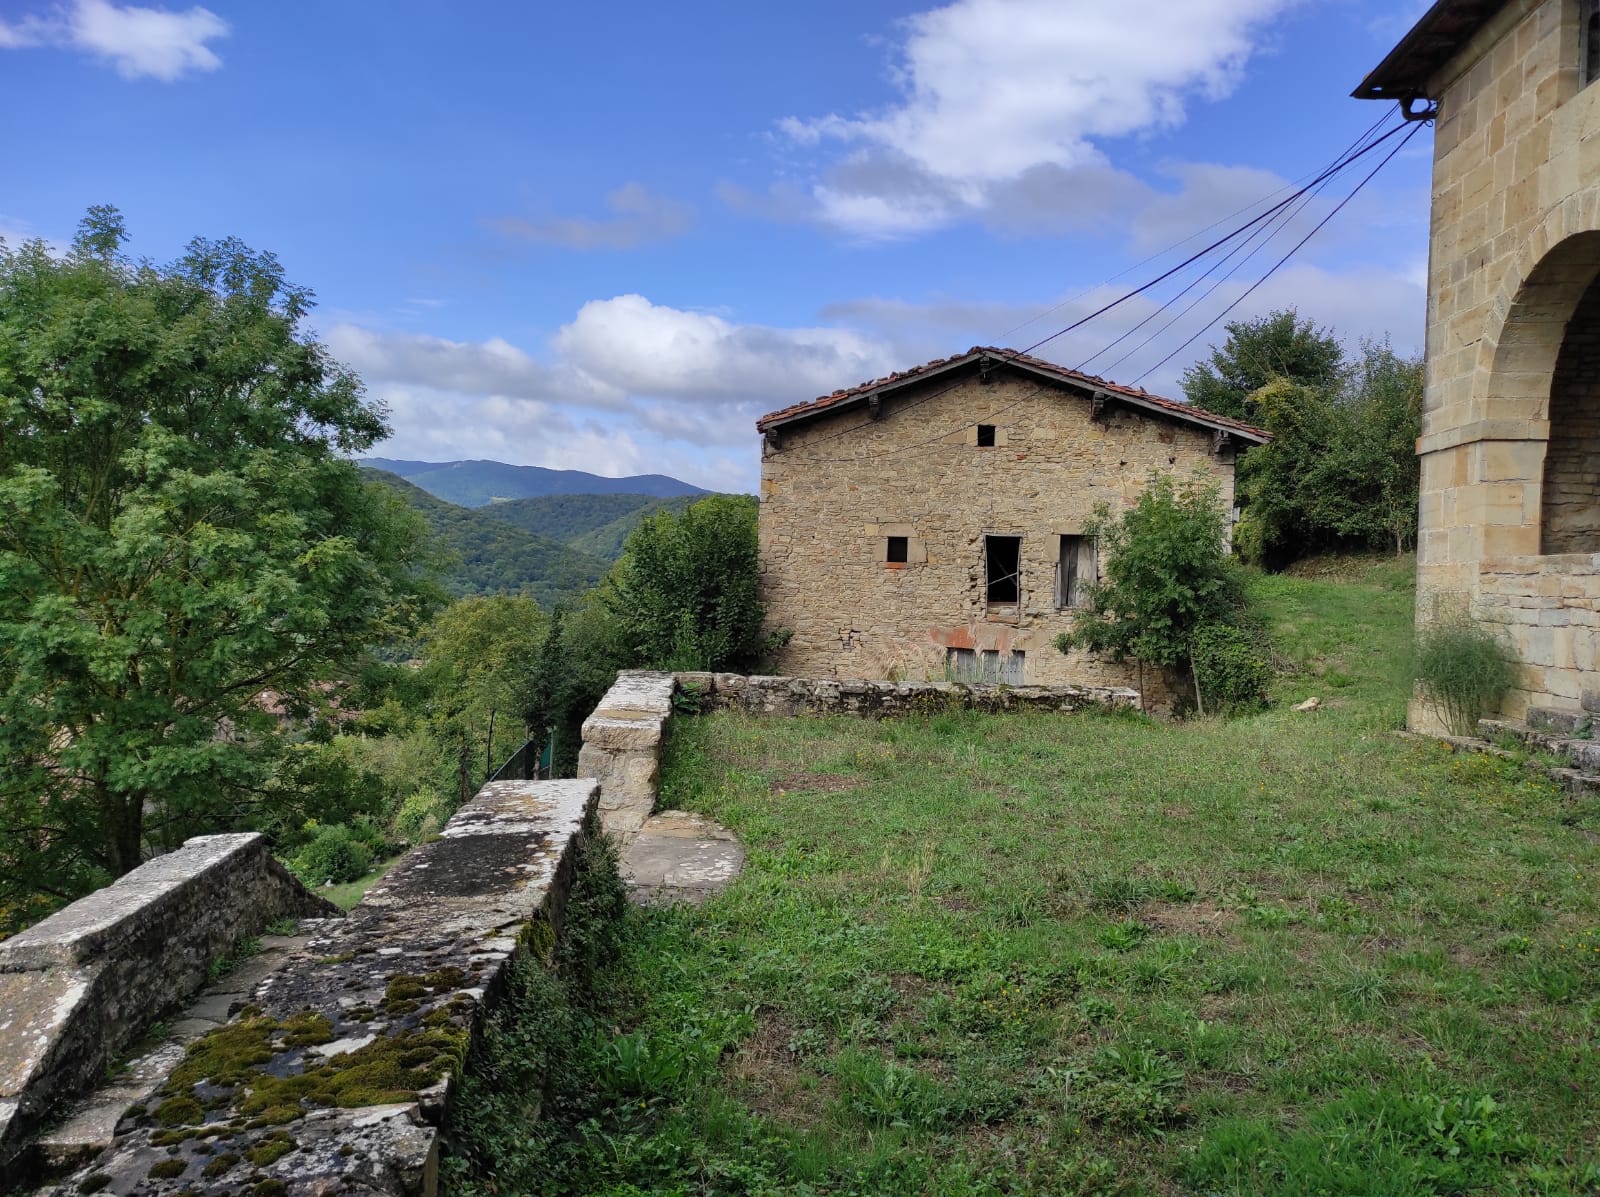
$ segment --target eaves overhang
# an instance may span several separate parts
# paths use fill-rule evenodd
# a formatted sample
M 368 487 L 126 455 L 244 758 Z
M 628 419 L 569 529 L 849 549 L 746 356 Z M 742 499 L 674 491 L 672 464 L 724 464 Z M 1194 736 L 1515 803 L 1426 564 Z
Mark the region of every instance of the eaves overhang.
M 1417 99 L 1438 100 L 1429 91 L 1431 81 L 1478 31 L 1505 6 L 1508 0 L 1437 0 L 1375 69 L 1370 72 L 1352 94 L 1355 98 L 1392 100 L 1408 106 Z

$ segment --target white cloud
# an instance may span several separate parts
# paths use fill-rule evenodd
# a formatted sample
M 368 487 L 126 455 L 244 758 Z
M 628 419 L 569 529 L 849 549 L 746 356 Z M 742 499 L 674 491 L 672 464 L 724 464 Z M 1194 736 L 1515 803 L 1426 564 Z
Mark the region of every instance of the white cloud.
M 686 205 L 651 193 L 639 183 L 628 183 L 606 196 L 606 204 L 613 216 L 603 219 L 577 218 L 558 218 L 539 221 L 514 217 L 491 220 L 490 225 L 506 236 L 578 250 L 633 248 L 641 244 L 671 239 L 685 232 L 690 226 L 693 211 Z
M 892 356 L 884 344 L 851 330 L 828 328 L 783 328 L 736 324 L 715 315 L 654 304 L 639 294 L 587 302 L 572 322 L 562 327 L 553 341 L 562 358 L 608 384 L 638 396 L 703 402 L 729 400 L 751 401 L 776 407 L 876 376 L 893 367 Z
M 588 303 L 551 338 L 547 362 L 500 337 L 470 342 L 367 326 L 346 317 L 321 334 L 332 355 L 363 375 L 372 396 L 388 405 L 395 433 L 381 453 L 432 460 L 480 457 L 616 475 L 661 471 L 714 489 L 754 489 L 759 451 L 753 423 L 761 413 L 877 376 L 907 362 L 884 340 L 846 329 L 773 327 L 738 323 L 725 317 L 654 304 L 641 295 L 627 295 Z
M 479 342 L 460 342 L 429 335 L 378 330 L 342 322 L 327 330 L 323 339 L 334 356 L 366 378 L 417 384 L 442 391 L 492 394 L 521 399 L 614 409 L 622 406 L 627 394 L 581 371 L 559 364 L 552 366 L 537 361 L 525 351 L 498 337 Z
M 781 120 L 779 128 L 795 145 L 820 150 L 833 143 L 850 148 L 812 188 L 824 219 L 860 236 L 879 237 L 920 232 L 1005 202 L 1006 191 L 1040 168 L 1099 177 L 1103 185 L 1116 176 L 1095 141 L 1176 126 L 1193 98 L 1217 100 L 1234 90 L 1263 25 L 1294 0 L 1047 0 L 959 0 L 908 19 L 893 76 L 901 98 L 880 112 Z M 1104 198 L 1077 211 L 1101 211 L 1112 201 Z
M 75 0 L 71 7 L 49 16 L 29 15 L 14 23 L 0 22 L 0 48 L 59 46 L 77 49 L 109 61 L 125 79 L 150 77 L 170 82 L 191 71 L 215 71 L 222 61 L 206 43 L 229 35 L 229 24 L 205 8 L 197 6 L 181 12 L 158 8 L 116 4 L 108 0 Z

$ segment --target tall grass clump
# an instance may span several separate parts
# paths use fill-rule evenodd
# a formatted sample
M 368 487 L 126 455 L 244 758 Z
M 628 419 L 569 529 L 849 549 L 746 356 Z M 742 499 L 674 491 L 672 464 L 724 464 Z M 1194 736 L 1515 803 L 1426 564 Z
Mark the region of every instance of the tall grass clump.
M 1492 633 L 1472 621 L 1464 610 L 1436 614 L 1418 633 L 1415 654 L 1415 677 L 1425 701 L 1433 708 L 1452 734 L 1463 736 L 1475 735 L 1479 719 L 1498 708 L 1515 679 L 1515 664 Z

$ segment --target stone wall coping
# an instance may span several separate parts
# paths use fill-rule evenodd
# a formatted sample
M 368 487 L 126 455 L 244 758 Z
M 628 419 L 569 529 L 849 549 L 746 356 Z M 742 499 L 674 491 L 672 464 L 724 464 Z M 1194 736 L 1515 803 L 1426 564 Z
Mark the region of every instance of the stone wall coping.
M 153 858 L 113 882 L 0 943 L 0 973 L 37 971 L 81 963 L 105 955 L 130 928 L 144 925 L 160 906 L 175 902 L 182 884 L 200 872 L 231 863 L 265 841 L 260 832 L 194 836 L 173 852 Z
M 1600 574 L 1600 553 L 1566 553 L 1560 554 L 1535 555 L 1485 559 L 1480 565 L 1479 572 L 1488 575 L 1533 574 L 1556 574 L 1562 576 L 1579 576 Z
M 43 1122 L 102 1079 L 106 1063 L 164 1014 L 180 1008 L 205 985 L 212 965 L 279 917 L 318 918 L 343 915 L 339 909 L 306 889 L 269 853 L 266 838 L 254 832 L 195 837 L 173 852 L 152 859 L 110 885 L 74 903 L 0 945 L 0 1168 L 19 1152 Z
M 562 925 L 568 891 L 577 868 L 575 849 L 591 829 L 600 789 L 592 779 L 489 782 L 453 816 L 439 836 L 404 855 L 345 918 L 316 924 L 307 943 L 250 990 L 248 1004 L 212 1036 L 263 1026 L 267 1054 L 258 1075 L 280 1077 L 343 1065 L 326 1063 L 401 1051 L 422 1057 L 413 1089 L 384 1080 L 385 1101 L 347 1107 L 304 1098 L 287 1118 L 245 1120 L 241 1108 L 254 1092 L 249 1082 L 234 1086 L 204 1082 L 206 1105 L 181 1119 L 168 1116 L 182 1139 L 150 1111 L 187 1095 L 167 1090 L 170 1067 L 162 1071 L 138 1102 L 147 1112 L 129 1111 L 109 1147 L 49 1192 L 74 1195 L 90 1175 L 103 1175 L 105 1192 L 233 1193 L 268 1179 L 288 1193 L 434 1194 L 442 1122 L 471 1043 L 489 1008 L 505 990 L 505 972 L 516 955 L 532 950 L 543 960 Z M 327 1020 L 320 1038 L 298 1043 L 282 1029 L 314 1015 Z M 272 1149 L 266 1164 L 248 1160 L 276 1137 L 293 1141 L 288 1151 Z M 205 1119 L 208 1134 L 182 1137 L 195 1118 Z M 150 1169 L 181 1165 L 181 1175 L 156 1179 Z M 204 1050 L 205 1037 L 190 1046 Z

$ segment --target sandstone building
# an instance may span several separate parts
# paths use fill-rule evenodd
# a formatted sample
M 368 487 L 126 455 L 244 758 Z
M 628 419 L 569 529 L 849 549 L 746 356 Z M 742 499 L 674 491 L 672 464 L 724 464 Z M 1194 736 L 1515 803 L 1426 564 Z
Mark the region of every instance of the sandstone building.
M 1140 684 L 1138 670 L 1054 647 L 1099 566 L 1083 527 L 1102 500 L 1116 513 L 1138 498 L 1152 471 L 1209 476 L 1231 508 L 1235 453 L 1267 439 L 1264 432 L 1233 420 L 1006 350 L 978 348 L 764 416 L 760 522 L 762 584 L 771 624 L 794 633 L 778 661 L 782 672 L 811 677 L 988 680 L 1025 684 Z M 1158 679 L 1146 676 L 1141 690 L 1159 689 Z
M 1502 630 L 1521 663 L 1519 684 L 1506 715 L 1521 716 L 1531 707 L 1600 708 L 1600 86 L 1600 5 L 1594 0 L 1439 0 L 1360 86 L 1357 97 L 1398 100 L 1412 117 L 1436 119 L 1428 289 L 1427 378 L 1420 452 L 1422 468 L 1419 541 L 1419 620 L 1453 605 Z M 1413 723 L 1426 723 L 1426 711 L 1413 710 Z

